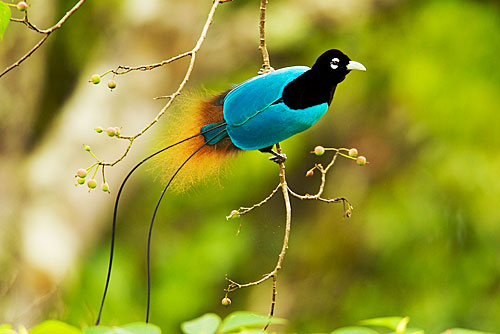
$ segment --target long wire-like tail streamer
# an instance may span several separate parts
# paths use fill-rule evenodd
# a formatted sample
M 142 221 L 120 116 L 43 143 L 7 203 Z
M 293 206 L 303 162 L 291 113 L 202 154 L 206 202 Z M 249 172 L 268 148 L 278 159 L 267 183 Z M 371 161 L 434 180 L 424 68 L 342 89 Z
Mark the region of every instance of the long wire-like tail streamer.
M 151 279 L 150 268 L 150 260 L 151 242 L 152 232 L 153 226 L 157 211 L 166 191 L 178 173 L 191 158 L 204 147 L 214 139 L 223 133 L 226 129 L 222 130 L 208 140 L 194 151 L 180 166 L 175 172 L 169 180 L 167 184 L 163 190 L 157 203 L 150 223 L 149 231 L 148 235 L 147 252 L 147 301 L 146 320 L 147 324 L 149 320 L 150 306 Z M 216 127 L 209 129 L 209 131 L 213 131 Z M 217 126 L 219 128 L 222 124 Z
M 115 239 L 116 230 L 117 212 L 119 200 L 122 193 L 124 187 L 126 183 L 135 170 L 139 167 L 144 163 L 155 156 L 171 148 L 187 141 L 194 138 L 204 134 L 215 129 L 226 125 L 226 123 L 223 123 L 207 131 L 205 131 L 184 139 L 168 146 L 150 155 L 137 164 L 132 169 L 123 180 L 118 192 L 114 207 L 111 237 L 110 254 L 107 274 L 105 286 L 97 319 L 95 325 L 99 325 L 101 318 L 102 312 L 109 285 L 112 266 L 114 253 Z M 226 130 L 225 129 L 221 131 L 221 133 Z

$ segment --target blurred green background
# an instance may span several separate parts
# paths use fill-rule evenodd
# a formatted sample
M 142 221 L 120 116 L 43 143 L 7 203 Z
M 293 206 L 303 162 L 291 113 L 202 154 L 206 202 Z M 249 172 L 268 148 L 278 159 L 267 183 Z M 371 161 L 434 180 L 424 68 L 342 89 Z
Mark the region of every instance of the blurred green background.
M 371 163 L 363 168 L 348 160 L 339 160 L 328 177 L 326 196 L 347 196 L 355 208 L 351 219 L 343 219 L 341 205 L 292 200 L 293 213 L 291 243 L 278 282 L 277 315 L 291 320 L 287 332 L 324 332 L 374 316 L 410 315 L 412 325 L 436 332 L 453 326 L 500 332 L 500 138 L 498 131 L 500 104 L 500 7 L 498 1 L 398 0 L 270 0 L 267 15 L 268 46 L 273 67 L 311 65 L 321 52 L 337 47 L 368 68 L 367 73 L 352 73 L 337 89 L 332 108 L 315 127 L 283 143 L 290 186 L 297 192 L 314 192 L 319 183 L 318 175 L 306 179 L 303 174 L 316 163 L 328 160 L 308 154 L 314 146 L 356 147 Z M 192 48 L 203 26 L 211 0 L 89 1 L 25 63 L 0 80 L 0 321 L 31 325 L 49 317 L 87 326 L 95 322 L 107 266 L 112 208 L 116 191 L 127 170 L 153 149 L 166 122 L 137 140 L 131 153 L 118 167 L 106 170 L 112 195 L 74 187 L 73 175 L 78 168 L 90 166 L 92 159 L 80 146 L 86 142 L 102 159 L 115 160 L 127 144 L 93 132 L 94 126 L 121 126 L 123 135 L 137 133 L 165 104 L 151 98 L 170 94 L 182 78 L 187 64 L 186 60 L 149 72 L 119 76 L 116 91 L 87 83 L 92 73 L 101 73 L 118 65 L 136 65 L 156 62 Z M 151 321 L 168 333 L 179 332 L 179 323 L 209 311 L 223 315 L 239 309 L 267 314 L 271 296 L 271 283 L 230 294 L 233 304 L 228 310 L 221 306 L 226 274 L 240 283 L 255 280 L 274 267 L 283 237 L 284 207 L 281 196 L 243 218 L 242 232 L 236 236 L 240 220 L 224 220 L 229 211 L 261 201 L 278 183 L 278 168 L 259 152 L 240 154 L 220 179 L 182 194 L 169 194 L 161 205 L 153 240 L 153 288 Z M 116 324 L 144 320 L 146 303 L 145 252 L 147 225 L 163 185 L 147 167 L 131 179 L 120 207 L 116 260 L 102 323 Z M 238 0 L 220 6 L 187 89 L 219 91 L 256 74 L 262 63 L 258 45 L 258 1 Z M 0 62 L 5 68 L 33 45 L 39 37 L 20 25 L 10 24 L 0 48 Z M 30 18 L 42 27 L 51 25 L 73 5 L 67 1 L 32 1 Z

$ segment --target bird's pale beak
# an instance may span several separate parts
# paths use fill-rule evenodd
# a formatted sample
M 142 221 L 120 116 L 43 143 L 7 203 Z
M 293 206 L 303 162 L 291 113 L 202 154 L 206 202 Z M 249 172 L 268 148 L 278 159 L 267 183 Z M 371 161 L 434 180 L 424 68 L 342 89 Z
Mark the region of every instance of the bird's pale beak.
M 355 61 L 350 61 L 347 66 L 347 69 L 352 70 L 357 70 L 366 71 L 366 67 L 360 63 Z

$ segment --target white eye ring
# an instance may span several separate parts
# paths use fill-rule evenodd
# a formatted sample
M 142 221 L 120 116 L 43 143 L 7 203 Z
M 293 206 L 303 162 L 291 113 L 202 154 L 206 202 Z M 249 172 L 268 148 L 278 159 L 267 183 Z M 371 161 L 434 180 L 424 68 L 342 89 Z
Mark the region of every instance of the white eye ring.
M 339 59 L 337 58 L 333 58 L 331 64 L 331 68 L 333 69 L 337 69 L 338 67 Z

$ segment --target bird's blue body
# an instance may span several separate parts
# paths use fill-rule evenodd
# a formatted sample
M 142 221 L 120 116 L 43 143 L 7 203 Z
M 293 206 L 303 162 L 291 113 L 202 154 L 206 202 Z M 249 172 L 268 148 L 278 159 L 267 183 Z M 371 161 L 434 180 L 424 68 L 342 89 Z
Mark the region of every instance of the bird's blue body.
M 309 70 L 311 68 L 304 66 L 294 66 L 280 69 L 267 74 L 254 77 L 237 86 L 226 95 L 223 102 L 223 113 L 227 131 L 211 141 L 212 146 L 225 136 L 228 135 L 235 146 L 243 150 L 253 150 L 266 148 L 307 129 L 317 122 L 326 112 L 328 108 L 328 103 L 323 103 L 302 109 L 292 109 L 282 101 L 283 91 L 286 85 Z M 221 130 L 217 129 L 203 134 L 207 140 Z M 211 127 L 219 124 L 215 123 L 202 127 L 203 132 Z
M 287 84 L 310 69 L 309 67 L 301 66 L 284 68 L 264 75 L 255 77 L 245 82 L 229 92 L 224 100 L 223 109 L 224 118 L 227 124 L 226 130 L 234 145 L 243 150 L 253 150 L 265 148 L 275 144 L 309 128 L 323 116 L 328 108 L 328 104 L 324 103 L 303 109 L 294 110 L 284 104 L 282 99 L 283 91 Z

